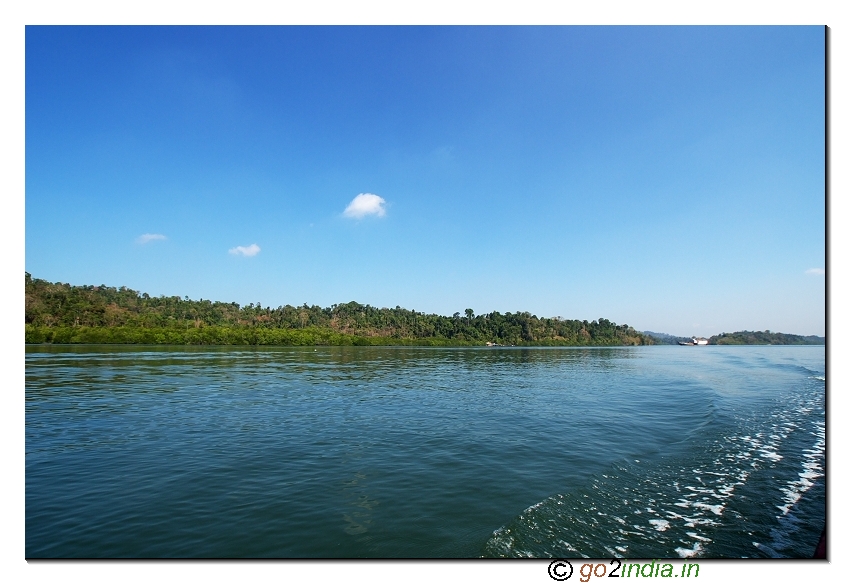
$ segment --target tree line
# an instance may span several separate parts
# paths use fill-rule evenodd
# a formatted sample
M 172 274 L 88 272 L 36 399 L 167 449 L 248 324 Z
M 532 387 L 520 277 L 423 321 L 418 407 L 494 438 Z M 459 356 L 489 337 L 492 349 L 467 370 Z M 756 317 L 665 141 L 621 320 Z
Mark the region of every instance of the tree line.
M 825 338 L 816 336 L 804 336 L 774 332 L 769 330 L 761 331 L 745 331 L 747 330 L 730 333 L 723 333 L 709 338 L 709 344 L 722 345 L 825 345 Z
M 506 345 L 567 345 L 600 346 L 655 344 L 654 340 L 626 325 L 618 325 L 604 318 L 591 321 L 539 317 L 528 312 L 475 314 L 471 309 L 445 316 L 401 308 L 379 308 L 352 302 L 323 307 L 313 305 L 269 307 L 251 303 L 247 305 L 175 296 L 154 297 L 125 287 L 93 286 L 76 286 L 37 279 L 26 273 L 25 325 L 27 343 L 133 343 L 156 344 L 382 345 L 397 344 L 436 345 L 480 345 L 488 342 Z

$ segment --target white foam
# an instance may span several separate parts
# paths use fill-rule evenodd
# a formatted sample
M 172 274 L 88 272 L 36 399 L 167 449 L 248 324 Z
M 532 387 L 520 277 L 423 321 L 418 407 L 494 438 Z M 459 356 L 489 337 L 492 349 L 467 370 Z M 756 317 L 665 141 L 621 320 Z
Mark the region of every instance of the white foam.
M 731 497 L 734 491 L 736 485 L 732 484 L 726 484 L 719 488 L 719 493 L 726 497 Z
M 813 487 L 817 478 L 823 477 L 822 468 L 819 461 L 822 459 L 825 445 L 825 438 L 819 430 L 818 434 L 819 438 L 811 449 L 805 449 L 803 454 L 804 460 L 801 464 L 803 471 L 798 473 L 799 479 L 789 482 L 780 490 L 784 495 L 783 500 L 787 503 L 778 507 L 782 512 L 779 518 L 785 517 L 801 498 L 805 492 Z
M 760 550 L 772 558 L 781 558 L 782 556 L 770 547 L 764 544 L 756 542 L 753 542 L 753 545 Z
M 572 546 L 569 542 L 562 540 L 557 540 L 558 544 L 563 545 L 563 547 L 572 552 L 578 552 L 576 548 Z
M 543 500 L 527 508 L 523 513 L 527 513 L 536 509 L 543 505 L 546 501 L 546 499 Z
M 780 461 L 784 457 L 771 451 L 761 450 L 761 457 L 765 458 L 770 459 L 773 461 Z
M 709 510 L 716 515 L 721 515 L 726 505 L 711 505 L 699 502 L 693 504 L 694 507 L 701 508 L 707 510 Z
M 688 558 L 696 556 L 700 552 L 702 551 L 702 546 L 698 541 L 692 549 L 677 547 L 675 550 L 681 558 Z
M 749 477 L 770 468 L 786 469 L 778 463 L 802 455 L 796 472 L 775 485 L 768 507 L 778 507 L 783 531 L 795 526 L 794 508 L 805 491 L 813 487 L 824 474 L 825 429 L 823 423 L 811 418 L 822 414 L 822 405 L 792 398 L 782 405 L 791 411 L 774 413 L 768 423 L 755 416 L 749 426 L 750 435 L 721 437 L 713 442 L 720 446 L 701 463 L 665 468 L 670 478 L 661 479 L 654 473 L 637 472 L 638 481 L 630 487 L 623 483 L 618 493 L 614 482 L 620 475 L 605 473 L 592 484 L 594 494 L 582 493 L 575 499 L 582 504 L 592 524 L 600 526 L 610 520 L 611 548 L 603 547 L 610 554 L 625 555 L 629 548 L 628 542 L 635 537 L 652 540 L 668 549 L 680 545 L 675 551 L 680 558 L 700 557 L 711 542 L 715 529 L 729 527 L 722 518 L 736 491 L 747 483 Z M 753 544 L 766 556 L 779 556 L 791 543 L 785 544 L 784 532 L 774 533 L 771 528 L 771 540 Z M 785 451 L 782 447 L 788 437 L 798 431 L 802 436 L 809 432 L 812 436 L 810 450 Z M 523 525 L 535 530 L 534 536 L 543 535 L 550 526 L 540 523 Z M 598 509 L 593 501 L 598 491 L 611 493 Z M 810 418 L 799 417 L 799 423 L 788 420 L 808 413 Z M 626 523 L 630 515 L 637 524 Z M 570 498 L 564 498 L 565 504 L 570 505 Z M 575 546 L 581 548 L 586 541 Z
M 690 537 L 703 542 L 710 542 L 713 540 L 712 539 L 698 535 L 696 532 L 689 532 L 691 531 L 685 533 Z

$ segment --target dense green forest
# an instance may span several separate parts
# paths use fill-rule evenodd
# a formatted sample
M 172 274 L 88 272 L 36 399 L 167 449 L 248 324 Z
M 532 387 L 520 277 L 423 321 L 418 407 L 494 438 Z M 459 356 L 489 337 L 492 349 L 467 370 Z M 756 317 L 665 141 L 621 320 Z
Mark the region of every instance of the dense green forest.
M 821 345 L 825 344 L 825 338 L 816 336 L 801 336 L 797 335 L 773 332 L 769 330 L 763 331 L 741 331 L 730 333 L 723 333 L 709 338 L 709 344 L 720 345 Z
M 642 334 L 652 337 L 656 344 L 676 345 L 680 342 L 687 342 L 691 340 L 691 337 L 681 337 L 668 334 L 650 331 L 643 331 Z
M 556 318 L 540 318 L 527 312 L 476 314 L 471 309 L 449 316 L 423 313 L 398 307 L 382 308 L 350 302 L 325 308 L 313 305 L 268 307 L 253 303 L 246 305 L 174 296 L 153 297 L 124 287 L 78 286 L 35 279 L 26 273 L 25 327 L 27 343 L 243 344 L 268 345 L 480 345 L 490 342 L 505 345 L 579 345 L 590 346 L 655 344 L 654 340 L 626 325 L 618 325 L 604 318 L 589 322 Z
M 707 342 L 712 345 L 825 345 L 825 338 L 816 336 L 802 336 L 790 334 L 771 332 L 767 330 L 762 332 L 741 331 L 730 333 L 724 333 L 710 337 Z M 679 337 L 663 333 L 648 331 L 642 331 L 644 335 L 652 337 L 656 344 L 664 344 L 675 345 L 681 342 L 689 342 L 691 337 Z

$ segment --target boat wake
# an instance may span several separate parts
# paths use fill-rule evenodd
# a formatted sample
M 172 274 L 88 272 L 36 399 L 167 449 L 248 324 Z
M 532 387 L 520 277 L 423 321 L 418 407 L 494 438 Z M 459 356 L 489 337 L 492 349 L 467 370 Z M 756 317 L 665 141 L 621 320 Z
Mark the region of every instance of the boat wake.
M 800 504 L 814 488 L 823 493 L 825 434 L 822 384 L 808 395 L 784 400 L 762 416 L 753 415 L 737 420 L 724 435 L 697 439 L 686 455 L 653 463 L 622 462 L 581 489 L 552 496 L 524 510 L 518 517 L 495 532 L 485 545 L 484 555 L 503 557 L 593 557 L 608 556 L 629 558 L 756 557 L 810 556 L 823 524 L 823 507 L 821 503 L 819 524 L 804 524 L 797 512 Z M 803 527 L 817 534 L 806 533 L 811 547 L 798 545 Z

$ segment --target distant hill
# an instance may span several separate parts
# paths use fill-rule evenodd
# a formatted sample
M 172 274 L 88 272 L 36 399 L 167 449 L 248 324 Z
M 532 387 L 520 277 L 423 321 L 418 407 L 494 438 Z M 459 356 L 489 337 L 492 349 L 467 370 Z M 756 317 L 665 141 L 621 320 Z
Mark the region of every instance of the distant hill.
M 730 333 L 723 333 L 709 338 L 709 344 L 718 345 L 825 345 L 826 341 L 825 337 L 813 336 L 804 336 L 767 331 L 745 331 L 747 330 Z
M 709 338 L 709 344 L 718 345 L 825 345 L 825 338 L 817 336 L 804 336 L 767 331 L 741 331 L 716 335 Z M 665 333 L 650 331 L 641 331 L 643 335 L 650 337 L 658 344 L 676 345 L 680 342 L 690 342 L 692 337 L 679 337 Z
M 649 331 L 643 331 L 642 334 L 652 337 L 656 342 L 656 344 L 664 344 L 675 345 L 679 342 L 687 342 L 691 341 L 691 337 L 679 337 L 664 333 Z

